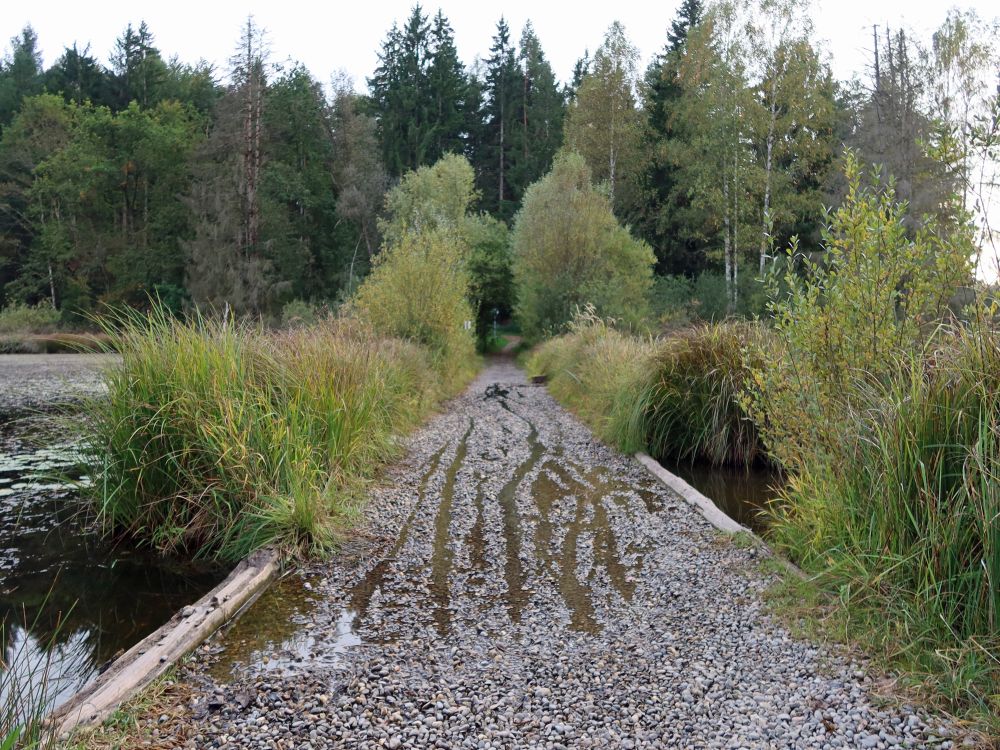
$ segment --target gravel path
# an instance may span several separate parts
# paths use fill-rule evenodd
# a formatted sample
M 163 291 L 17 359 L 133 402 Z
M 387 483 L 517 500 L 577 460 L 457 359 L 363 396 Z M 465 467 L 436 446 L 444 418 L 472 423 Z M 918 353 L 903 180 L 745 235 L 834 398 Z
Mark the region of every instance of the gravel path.
M 410 440 L 408 454 L 376 489 L 367 513 L 368 538 L 335 560 L 291 577 L 267 594 L 223 640 L 203 648 L 186 676 L 194 691 L 177 716 L 153 717 L 155 746 L 226 748 L 841 748 L 951 747 L 948 726 L 908 707 L 879 707 L 861 668 L 828 649 L 795 640 L 765 614 L 761 594 L 769 582 L 756 565 L 759 552 L 726 541 L 695 512 L 647 475 L 638 464 L 597 442 L 590 432 L 510 364 L 499 360 L 485 370 L 468 392 Z

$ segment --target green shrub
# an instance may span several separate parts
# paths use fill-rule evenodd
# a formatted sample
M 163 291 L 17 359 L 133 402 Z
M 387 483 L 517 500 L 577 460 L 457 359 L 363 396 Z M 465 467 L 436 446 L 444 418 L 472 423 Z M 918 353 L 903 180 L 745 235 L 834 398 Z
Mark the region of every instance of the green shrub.
M 693 283 L 686 276 L 659 276 L 655 277 L 650 294 L 650 300 L 653 316 L 660 325 L 666 328 L 674 328 L 690 324 L 694 316 Z
M 971 331 L 953 330 L 948 321 L 956 291 L 970 281 L 973 244 L 967 223 L 927 218 L 912 232 L 904 223 L 905 206 L 896 202 L 892 189 L 864 183 L 854 156 L 847 154 L 847 196 L 824 235 L 825 256 L 817 263 L 799 258 L 794 245 L 787 257 L 788 273 L 772 281 L 773 340 L 757 350 L 745 401 L 772 455 L 789 471 L 789 483 L 774 508 L 770 532 L 776 544 L 811 574 L 839 602 L 851 636 L 877 645 L 922 684 L 937 686 L 954 708 L 973 707 L 996 717 L 1000 692 L 1000 457 L 1000 396 L 1000 338 L 980 325 Z M 953 206 L 942 206 L 942 216 L 961 216 L 957 196 Z
M 87 405 L 90 453 L 94 456 L 92 496 L 98 520 L 109 533 L 125 534 L 159 549 L 234 560 L 265 544 L 325 550 L 333 543 L 336 530 L 351 516 L 353 488 L 393 453 L 392 433 L 412 426 L 443 394 L 441 373 L 433 369 L 430 357 L 418 345 L 380 336 L 355 321 L 338 320 L 275 334 L 250 325 L 203 320 L 177 321 L 160 308 L 148 318 L 124 314 L 106 325 L 121 356 L 121 366 L 107 372 L 108 395 Z
M 12 304 L 0 310 L 0 334 L 41 334 L 54 332 L 60 327 L 61 317 L 60 312 L 47 303 L 43 303 L 33 306 L 17 303 Z
M 733 316 L 747 318 L 758 316 L 765 312 L 767 300 L 766 289 L 764 284 L 752 269 L 744 269 L 737 278 L 738 299 L 735 311 L 730 314 L 725 278 L 721 272 L 706 271 L 698 275 L 693 285 L 692 300 L 693 312 L 698 319 L 709 322 L 718 322 Z
M 290 301 L 283 306 L 281 314 L 281 327 L 286 328 L 291 328 L 308 326 L 316 324 L 323 315 L 322 307 L 300 299 Z
M 848 152 L 846 171 L 848 193 L 823 234 L 825 256 L 820 264 L 800 258 L 795 244 L 789 249 L 785 274 L 771 279 L 771 311 L 778 344 L 759 354 L 764 366 L 755 369 L 754 382 L 746 401 L 773 455 L 791 472 L 824 459 L 839 463 L 849 460 L 854 440 L 846 419 L 858 381 L 885 382 L 895 375 L 900 360 L 919 351 L 936 324 L 950 314 L 949 303 L 958 288 L 970 281 L 973 244 L 967 226 L 956 231 L 929 218 L 911 238 L 904 225 L 905 206 L 896 202 L 893 189 L 880 187 L 876 176 L 866 185 L 855 157 Z
M 599 316 L 613 318 L 626 325 L 638 326 L 644 324 L 648 310 L 647 295 L 652 282 L 653 252 L 646 243 L 635 239 L 616 221 L 608 197 L 593 187 L 589 170 L 580 154 L 565 152 L 557 157 L 550 173 L 527 189 L 512 235 L 514 283 L 517 301 L 515 311 L 525 337 L 531 341 L 567 330 L 575 311 L 590 304 Z
M 351 302 L 352 313 L 383 336 L 403 338 L 427 346 L 442 374 L 457 381 L 464 381 L 474 368 L 475 342 L 471 327 L 474 316 L 469 302 L 470 280 L 466 267 L 468 249 L 455 234 L 447 230 L 438 229 L 405 235 L 399 244 L 382 251 L 372 272 L 366 279 Z
M 513 284 L 509 232 L 505 224 L 485 215 L 470 226 L 470 252 L 468 264 L 471 285 L 470 300 L 476 313 L 476 335 L 481 348 L 489 350 L 488 339 L 492 334 L 494 320 L 508 318 L 512 312 L 513 298 Z
M 378 223 L 387 247 L 397 245 L 408 235 L 421 233 L 428 230 L 449 229 L 471 244 L 468 234 L 479 221 L 479 217 L 469 215 L 469 209 L 478 197 L 474 187 L 475 173 L 469 161 L 463 156 L 447 154 L 433 164 L 406 173 L 395 187 L 386 196 L 386 218 Z

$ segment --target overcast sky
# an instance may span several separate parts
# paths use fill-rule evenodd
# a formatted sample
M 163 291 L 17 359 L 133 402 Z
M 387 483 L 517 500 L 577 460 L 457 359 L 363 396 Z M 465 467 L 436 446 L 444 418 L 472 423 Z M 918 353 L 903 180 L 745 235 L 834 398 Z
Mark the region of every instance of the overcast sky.
M 319 80 L 327 82 L 336 70 L 347 70 L 360 91 L 377 63 L 376 52 L 394 20 L 404 21 L 412 6 L 410 0 L 369 0 L 338 2 L 200 0 L 147 3 L 121 0 L 101 0 L 97 3 L 0 0 L 0 33 L 4 42 L 30 22 L 38 34 L 46 65 L 54 61 L 65 45 L 91 43 L 91 53 L 105 61 L 126 24 L 145 20 L 155 36 L 157 46 L 167 57 L 177 54 L 185 63 L 205 58 L 224 71 L 244 19 L 250 12 L 267 31 L 275 61 L 300 60 Z M 431 15 L 440 7 L 453 25 L 460 54 L 468 65 L 477 56 L 486 56 L 500 12 L 507 18 L 515 42 L 526 19 L 531 19 L 559 79 L 566 80 L 584 49 L 595 49 L 612 20 L 620 20 L 643 55 L 643 65 L 664 46 L 667 28 L 681 1 L 619 0 L 602 3 L 575 3 L 517 0 L 492 3 L 446 0 L 422 6 Z M 817 37 L 826 41 L 834 72 L 842 80 L 865 68 L 871 46 L 871 24 L 907 25 L 925 39 L 944 17 L 948 4 L 901 0 L 818 0 L 814 14 Z M 959 5 L 972 8 L 989 20 L 1000 12 L 997 0 L 966 0 Z

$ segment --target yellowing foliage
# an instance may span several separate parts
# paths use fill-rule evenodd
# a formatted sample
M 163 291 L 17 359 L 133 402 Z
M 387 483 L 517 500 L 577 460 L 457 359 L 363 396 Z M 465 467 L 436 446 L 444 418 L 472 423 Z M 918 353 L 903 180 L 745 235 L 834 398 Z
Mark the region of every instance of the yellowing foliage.
M 653 252 L 645 242 L 633 238 L 628 230 L 618 224 L 608 198 L 592 186 L 590 169 L 578 153 L 565 152 L 558 156 L 551 172 L 528 189 L 514 227 L 512 239 L 514 279 L 517 298 L 516 313 L 526 337 L 532 339 L 565 331 L 575 312 L 590 304 L 598 317 L 611 317 L 630 325 L 640 325 L 648 314 L 647 296 L 652 282 Z
M 949 314 L 948 303 L 960 286 L 971 279 L 973 248 L 969 233 L 928 217 L 911 238 L 904 224 L 906 205 L 897 202 L 893 189 L 864 184 L 857 159 L 849 152 L 846 159 L 847 195 L 824 234 L 825 255 L 822 264 L 803 259 L 802 274 L 793 270 L 771 284 L 773 324 L 780 346 L 764 353 L 765 366 L 753 367 L 753 387 L 748 390 L 748 407 L 762 430 L 770 451 L 785 467 L 793 470 L 817 451 L 838 450 L 851 442 L 842 432 L 842 414 L 860 383 L 883 382 L 898 369 L 901 356 L 918 351 L 934 327 Z M 794 243 L 787 255 L 789 269 L 800 260 Z
M 461 381 L 475 365 L 475 345 L 472 331 L 465 326 L 475 318 L 469 300 L 470 280 L 467 268 L 467 248 L 455 234 L 445 229 L 404 234 L 399 244 L 383 250 L 374 269 L 359 289 L 352 302 L 354 313 L 381 335 L 407 339 L 427 346 L 448 378 Z

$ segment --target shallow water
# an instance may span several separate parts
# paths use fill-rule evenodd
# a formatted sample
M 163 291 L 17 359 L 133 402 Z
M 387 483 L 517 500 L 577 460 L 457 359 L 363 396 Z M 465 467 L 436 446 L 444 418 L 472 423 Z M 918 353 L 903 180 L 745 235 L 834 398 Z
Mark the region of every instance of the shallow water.
M 59 705 L 98 674 L 104 665 L 168 620 L 177 610 L 197 599 L 224 577 L 224 571 L 212 566 L 173 563 L 150 554 L 114 548 L 100 539 L 83 523 L 77 483 L 87 481 L 78 468 L 82 456 L 66 424 L 40 413 L 25 415 L 24 405 L 9 383 L 6 402 L 19 417 L 0 417 L 0 620 L 3 624 L 0 642 L 6 668 L 0 670 L 0 703 L 12 701 L 16 692 L 40 690 L 42 672 L 47 674 L 46 695 L 51 705 Z M 38 393 L 51 394 L 57 388 L 35 371 L 32 388 L 33 409 L 38 407 Z M 14 369 L 20 377 L 32 371 L 19 361 Z M 59 372 L 63 375 L 73 362 L 62 357 Z M 6 358 L 0 358 L 0 370 L 7 366 Z M 80 377 L 93 383 L 92 375 Z
M 661 461 L 664 468 L 683 479 L 700 492 L 710 498 L 721 510 L 741 524 L 757 532 L 765 531 L 767 527 L 766 507 L 777 495 L 783 479 L 778 472 L 760 468 L 745 469 L 732 467 L 713 467 L 707 464 Z
M 286 669 L 307 662 L 312 667 L 328 665 L 347 649 L 361 644 L 362 640 L 355 630 L 354 624 L 358 613 L 352 609 L 343 609 L 337 618 L 329 622 L 321 649 L 311 629 L 303 627 L 315 617 L 319 609 L 320 597 L 311 582 L 296 575 L 290 575 L 271 585 L 226 631 L 216 660 L 209 671 L 217 679 L 225 680 L 236 666 L 250 664 L 265 671 Z

